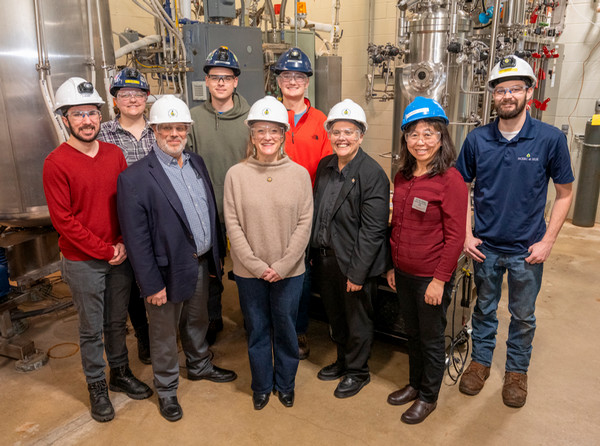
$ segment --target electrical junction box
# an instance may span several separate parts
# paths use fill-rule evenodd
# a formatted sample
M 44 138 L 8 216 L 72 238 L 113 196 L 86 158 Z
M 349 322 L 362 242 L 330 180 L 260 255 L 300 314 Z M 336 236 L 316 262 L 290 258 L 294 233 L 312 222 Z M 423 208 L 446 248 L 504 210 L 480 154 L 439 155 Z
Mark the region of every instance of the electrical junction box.
M 213 50 L 221 46 L 227 46 L 237 57 L 241 72 L 238 84 L 237 91 L 251 104 L 264 96 L 264 81 L 261 30 L 255 27 L 241 27 L 237 26 L 206 23 L 191 23 L 183 25 L 183 39 L 189 64 L 193 71 L 187 73 L 188 104 L 191 108 L 200 104 L 209 98 L 205 83 L 205 73 L 203 69 L 207 55 Z

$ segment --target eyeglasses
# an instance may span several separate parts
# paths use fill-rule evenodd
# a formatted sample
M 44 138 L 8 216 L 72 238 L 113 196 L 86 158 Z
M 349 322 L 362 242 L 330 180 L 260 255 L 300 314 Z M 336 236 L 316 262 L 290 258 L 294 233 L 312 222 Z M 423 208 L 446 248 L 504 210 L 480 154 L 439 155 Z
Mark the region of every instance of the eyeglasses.
M 405 134 L 405 138 L 408 143 L 413 144 L 417 143 L 420 140 L 427 144 L 436 143 L 441 139 L 441 132 L 436 132 L 426 131 L 421 134 L 416 132 L 410 132 L 412 133 Z
M 495 96 L 503 97 L 507 94 L 518 95 L 522 94 L 527 88 L 528 87 L 520 86 L 513 86 L 509 88 L 496 88 L 493 92 Z
M 67 116 L 70 116 L 73 120 L 74 121 L 81 121 L 87 116 L 91 120 L 95 120 L 100 118 L 101 114 L 102 113 L 98 110 L 93 110 L 89 111 L 75 111 L 67 113 Z
M 118 92 L 117 94 L 117 98 L 122 99 L 131 99 L 140 100 L 145 99 L 147 98 L 147 94 L 142 92 Z
M 186 133 L 189 131 L 190 125 L 188 124 L 158 124 L 157 126 L 157 130 L 162 133 L 165 134 L 170 134 L 174 129 L 177 133 L 182 134 Z
M 231 75 L 207 75 L 207 76 L 210 81 L 218 83 L 218 82 L 222 81 L 227 84 L 233 82 L 235 78 L 235 76 Z
M 307 82 L 308 81 L 308 77 L 307 75 L 303 73 L 293 72 L 285 72 L 283 73 L 282 73 L 278 76 L 283 82 L 288 83 L 292 81 L 292 80 L 299 84 L 302 84 Z
M 284 130 L 280 127 L 268 127 L 266 126 L 262 127 L 253 126 L 251 129 L 252 136 L 258 139 L 263 139 L 268 136 L 274 139 L 278 139 L 284 136 Z
M 328 132 L 330 136 L 331 137 L 336 139 L 341 137 L 343 136 L 349 139 L 353 137 L 357 140 L 360 136 L 360 130 L 356 129 L 340 129 L 342 130 L 335 129 L 337 130 L 332 130 Z

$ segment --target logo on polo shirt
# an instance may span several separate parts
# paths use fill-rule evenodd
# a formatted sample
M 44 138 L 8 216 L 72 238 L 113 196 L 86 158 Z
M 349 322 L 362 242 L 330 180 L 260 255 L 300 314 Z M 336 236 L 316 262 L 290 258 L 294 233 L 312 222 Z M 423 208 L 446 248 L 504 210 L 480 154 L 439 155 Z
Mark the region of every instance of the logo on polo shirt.
M 530 153 L 527 153 L 526 156 L 520 156 L 516 158 L 520 161 L 528 161 L 532 162 L 535 161 L 535 162 L 539 161 L 539 157 L 532 157 Z

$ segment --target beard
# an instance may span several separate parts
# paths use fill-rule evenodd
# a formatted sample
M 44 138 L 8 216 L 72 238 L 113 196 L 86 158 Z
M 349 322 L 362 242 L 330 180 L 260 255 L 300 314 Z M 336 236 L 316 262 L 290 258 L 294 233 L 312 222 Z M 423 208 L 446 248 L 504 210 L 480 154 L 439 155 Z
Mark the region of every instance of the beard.
M 496 106 L 497 113 L 500 118 L 505 120 L 512 119 L 518 116 L 522 113 L 526 106 L 527 100 L 527 96 L 523 94 L 523 98 L 520 100 L 516 98 L 506 99 L 501 100 Z M 514 108 L 506 110 L 501 107 L 505 104 L 513 104 Z
M 71 135 L 78 140 L 84 143 L 89 143 L 94 141 L 98 135 L 100 131 L 100 127 L 99 125 L 96 127 L 92 125 L 87 125 L 81 126 L 77 128 L 72 127 L 70 123 L 68 125 L 68 129 Z M 81 135 L 81 131 L 89 128 L 92 129 L 96 128 L 93 136 L 89 137 L 84 137 Z
M 187 138 L 178 138 L 180 142 L 178 147 L 174 147 L 167 144 L 167 140 L 159 137 L 156 140 L 158 147 L 165 153 L 174 158 L 179 158 L 183 151 L 187 142 Z M 174 139 L 169 139 L 170 142 Z

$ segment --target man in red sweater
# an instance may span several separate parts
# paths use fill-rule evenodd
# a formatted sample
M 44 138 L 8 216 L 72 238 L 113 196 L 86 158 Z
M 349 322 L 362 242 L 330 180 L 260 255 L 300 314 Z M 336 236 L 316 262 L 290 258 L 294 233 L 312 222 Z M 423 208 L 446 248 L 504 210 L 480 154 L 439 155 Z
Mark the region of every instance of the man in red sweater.
M 285 151 L 290 159 L 307 169 L 310 175 L 313 186 L 319 161 L 324 157 L 333 153 L 324 125 L 326 117 L 322 111 L 312 107 L 310 102 L 305 96 L 309 83 L 309 77 L 313 75 L 312 67 L 308 56 L 298 48 L 292 48 L 282 54 L 272 69 L 277 76 L 278 85 L 281 91 L 283 105 L 287 108 L 290 127 L 286 134 Z M 300 301 L 296 326 L 299 348 L 299 356 L 301 360 L 308 358 L 310 349 L 306 334 L 308 330 L 311 281 L 310 263 L 307 263 L 302 295 Z
M 59 246 L 63 256 L 62 275 L 71 289 L 73 301 L 79 316 L 79 332 L 82 363 L 89 391 L 92 417 L 100 423 L 114 418 L 114 410 L 109 398 L 105 374 L 104 349 L 111 369 L 109 385 L 112 391 L 124 392 L 133 399 L 146 399 L 154 393 L 147 385 L 135 378 L 129 367 L 126 343 L 126 320 L 132 273 L 120 232 L 116 210 L 117 177 L 127 166 L 123 154 L 117 146 L 96 140 L 100 127 L 101 116 L 100 107 L 104 102 L 90 83 L 75 77 L 67 80 L 57 91 L 55 109 L 70 133 L 69 139 L 49 154 L 44 163 L 43 184 L 52 223 L 59 234 Z

